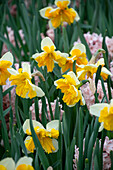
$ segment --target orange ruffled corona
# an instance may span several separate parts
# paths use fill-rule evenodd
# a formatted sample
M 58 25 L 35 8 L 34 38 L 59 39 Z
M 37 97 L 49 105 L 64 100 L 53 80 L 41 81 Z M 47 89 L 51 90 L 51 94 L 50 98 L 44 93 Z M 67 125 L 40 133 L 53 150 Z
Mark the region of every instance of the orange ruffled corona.
M 70 52 L 71 56 L 66 59 L 66 61 L 65 65 L 63 65 L 61 66 L 62 70 L 62 72 L 64 72 L 68 70 L 69 68 L 71 72 L 72 70 L 73 72 L 73 64 L 76 59 L 76 63 L 79 65 L 83 64 L 86 65 L 87 65 L 88 61 L 86 57 L 86 49 L 84 45 L 80 43 L 77 43 L 72 49 Z
M 40 122 L 33 120 L 32 119 L 34 129 L 37 136 L 39 140 L 41 145 L 42 145 L 42 147 L 48 154 L 53 152 L 57 152 L 58 148 L 58 143 L 56 139 L 57 139 L 59 135 L 58 126 L 59 123 L 58 120 L 54 120 L 50 122 L 46 125 L 46 130 Z M 28 151 L 33 153 L 35 148 L 34 142 L 32 137 L 31 136 L 27 136 L 25 140 L 25 145 Z M 23 129 L 24 131 L 27 135 L 31 135 L 29 120 L 28 118 L 24 123 L 23 125 Z
M 96 73 L 99 66 L 101 65 L 102 67 L 100 75 L 101 75 L 104 80 L 106 80 L 110 74 L 110 77 L 112 75 L 111 72 L 106 68 L 102 66 L 106 65 L 104 63 L 104 59 L 103 58 L 99 60 L 98 61 L 98 62 L 94 64 L 89 64 L 89 63 L 86 65 L 78 65 L 77 63 L 77 76 L 79 80 L 84 80 L 89 78 L 89 76 L 92 80 L 94 73 Z
M 69 4 L 70 4 L 70 0 L 55 0 L 55 5 L 58 7 L 54 9 L 51 7 L 47 7 L 40 10 L 40 13 L 43 18 L 50 19 L 49 23 L 50 27 L 55 28 L 56 28 L 63 24 L 63 22 L 67 22 L 69 24 L 73 23 L 75 19 L 77 22 L 80 19 L 76 11 L 72 8 L 68 8 Z
M 8 70 L 11 75 L 9 79 L 9 81 L 13 81 L 11 83 L 11 85 L 16 85 L 16 93 L 17 95 L 22 97 L 23 98 L 30 98 L 30 99 L 35 97 L 37 96 L 41 97 L 45 95 L 43 91 L 42 92 L 41 88 L 37 87 L 36 85 L 32 84 L 31 80 L 32 76 L 31 78 L 30 65 L 28 63 L 24 63 L 23 65 L 23 69 L 21 68 L 17 70 L 19 71 L 17 71 L 12 68 L 13 69 L 8 69 Z
M 60 66 L 65 64 L 66 63 L 66 59 L 68 56 L 68 54 L 66 53 L 62 53 L 59 51 L 55 51 L 56 48 L 52 41 L 49 37 L 47 37 L 43 39 L 41 43 L 41 48 L 43 51 L 44 52 L 34 54 L 32 57 L 33 58 L 34 58 L 36 62 L 37 62 L 39 67 L 43 66 L 47 66 L 47 70 L 48 72 L 52 72 L 54 67 L 54 63 L 56 63 Z
M 76 103 L 80 101 L 80 104 L 83 105 L 85 104 L 85 102 L 80 89 L 79 91 L 78 88 L 80 83 L 76 76 L 74 72 L 71 71 L 66 74 L 68 75 L 64 75 L 62 76 L 66 79 L 62 79 L 56 80 L 54 83 L 56 87 L 57 85 L 57 90 L 58 88 L 61 89 L 61 92 L 64 93 L 63 100 L 69 107 L 73 107 Z

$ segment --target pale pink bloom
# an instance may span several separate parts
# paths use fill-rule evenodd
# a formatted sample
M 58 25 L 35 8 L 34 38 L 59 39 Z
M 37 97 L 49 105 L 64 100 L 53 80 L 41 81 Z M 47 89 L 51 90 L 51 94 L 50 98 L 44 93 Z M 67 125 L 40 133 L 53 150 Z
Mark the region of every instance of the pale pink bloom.
M 86 104 L 89 110 L 89 107 L 95 103 L 95 98 L 93 93 L 90 89 L 89 83 L 87 83 L 81 87 L 81 90 L 85 100 Z
M 95 103 L 95 97 L 93 91 L 92 93 L 92 89 L 90 89 L 90 87 L 89 83 L 87 83 L 81 87 L 81 90 L 83 95 L 86 102 L 86 104 L 89 110 L 89 107 Z M 102 98 L 103 100 L 104 94 L 102 88 L 101 81 L 99 80 L 97 85 L 97 89 L 98 97 L 99 102 L 101 102 Z M 108 94 L 108 89 L 106 81 L 105 83 L 104 83 L 107 96 L 108 100 L 109 99 Z M 112 99 L 113 97 L 113 90 L 111 87 Z M 95 84 L 95 80 L 93 80 L 94 82 Z
M 14 47 L 16 46 L 14 35 L 14 31 L 9 27 L 5 28 L 7 29 L 9 40 Z M 3 44 L 2 51 L 2 55 L 9 51 L 6 44 L 4 42 Z M 23 44 L 25 44 L 24 33 L 23 35 L 23 30 L 19 30 L 19 33 L 21 38 L 23 42 Z M 7 36 L 5 33 L 4 37 L 7 38 Z M 18 42 L 19 47 L 21 47 L 20 43 Z M 21 51 L 23 54 L 22 50 Z
M 113 138 L 112 140 L 108 140 L 110 139 L 106 136 L 103 148 L 103 166 L 104 170 L 106 170 L 110 169 L 111 165 L 110 155 L 110 151 L 113 151 Z
M 113 82 L 113 60 L 110 64 L 110 70 L 112 74 L 111 79 Z
M 105 40 L 109 54 L 111 58 L 112 60 L 113 58 L 113 37 L 111 38 L 110 39 L 107 35 L 105 39 Z
M 40 34 L 42 39 L 44 39 L 45 38 L 44 33 L 42 33 Z
M 111 151 L 113 151 L 113 139 L 111 140 L 109 140 L 109 139 L 106 135 L 103 147 L 103 170 L 110 170 L 111 165 L 110 152 Z M 79 148 L 77 148 L 76 144 L 75 147 L 75 152 L 73 162 L 73 169 L 76 170 L 77 170 L 77 165 L 79 157 Z M 83 147 L 83 155 L 84 153 L 85 139 L 84 138 Z M 99 141 L 99 146 L 101 146 L 101 138 Z M 92 169 L 94 169 L 94 162 L 93 165 Z M 96 145 L 96 144 L 95 142 L 94 149 Z M 92 156 L 93 158 L 93 154 L 92 152 Z
M 52 29 L 48 29 L 46 33 L 49 38 L 51 38 L 51 39 L 54 43 L 54 30 Z
M 79 148 L 77 148 L 76 144 L 75 147 L 75 152 L 73 161 L 74 165 L 73 163 L 73 169 L 76 170 L 77 170 L 77 165 L 79 157 Z
M 35 104 L 34 102 L 30 108 L 30 110 L 32 114 L 32 119 L 36 119 L 35 114 Z M 41 121 L 42 107 L 42 103 L 41 98 L 38 102 L 39 110 L 39 117 Z M 46 100 L 46 104 L 48 116 L 47 119 L 49 119 L 50 122 L 51 118 L 48 102 L 46 98 Z M 51 105 L 52 110 L 53 114 L 54 117 L 55 112 L 56 100 L 53 100 L 55 101 L 50 103 Z M 62 106 L 59 102 L 60 112 L 60 119 L 62 119 L 62 116 L 64 111 L 62 110 Z
M 104 96 L 104 94 L 102 88 L 101 81 L 99 79 L 97 87 L 97 93 L 99 94 L 98 97 L 100 103 L 101 101 Z M 105 89 L 106 91 L 107 97 L 109 100 L 108 89 L 107 84 L 108 83 L 104 82 Z M 112 99 L 113 97 L 113 89 L 111 87 Z M 106 100 L 105 101 L 106 103 Z

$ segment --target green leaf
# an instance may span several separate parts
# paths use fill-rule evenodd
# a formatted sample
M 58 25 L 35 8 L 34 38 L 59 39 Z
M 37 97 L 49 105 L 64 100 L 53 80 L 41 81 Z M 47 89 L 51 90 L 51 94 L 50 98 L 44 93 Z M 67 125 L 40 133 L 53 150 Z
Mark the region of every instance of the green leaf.
M 64 48 L 64 52 L 69 52 L 69 42 L 67 32 L 65 27 L 63 27 L 63 38 Z
M 3 97 L 7 94 L 12 90 L 14 86 L 9 87 L 7 90 L 6 89 L 3 93 Z
M 44 169 L 47 170 L 48 166 L 49 168 L 49 163 L 47 158 L 40 143 L 38 138 L 34 130 L 31 118 L 30 116 L 30 126 L 33 139 L 35 146 L 38 151 L 39 158 Z
M 5 110 L 4 109 L 3 113 L 4 118 L 10 111 L 11 110 L 11 106 L 10 106 Z
M 19 143 L 22 148 L 22 150 L 23 150 L 25 155 L 27 156 L 27 150 L 24 143 L 22 136 L 22 134 L 19 134 L 17 131 L 16 134 L 16 139 L 18 143 Z

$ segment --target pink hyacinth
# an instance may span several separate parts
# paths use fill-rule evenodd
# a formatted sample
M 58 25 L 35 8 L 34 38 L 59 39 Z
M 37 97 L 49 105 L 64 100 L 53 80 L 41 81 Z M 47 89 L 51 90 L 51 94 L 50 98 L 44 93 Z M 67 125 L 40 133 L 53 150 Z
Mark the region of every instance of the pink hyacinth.
M 52 41 L 54 41 L 54 30 L 52 29 L 48 29 L 46 33 L 49 38 L 51 38 Z
M 112 74 L 111 79 L 113 82 L 113 60 L 110 64 L 110 70 Z
M 32 114 L 32 119 L 35 120 L 36 119 L 35 114 L 35 104 L 34 102 L 30 108 L 30 110 Z M 41 98 L 38 102 L 39 110 L 39 117 L 41 121 L 42 107 L 42 103 Z M 48 103 L 47 98 L 46 100 L 46 104 L 48 116 L 49 122 L 51 119 L 51 117 Z M 51 105 L 52 110 L 53 114 L 54 117 L 55 112 L 56 100 L 53 100 L 55 101 L 50 103 Z M 60 119 L 62 119 L 62 116 L 64 111 L 62 110 L 62 106 L 59 102 L 60 112 Z
M 86 104 L 89 110 L 89 107 L 95 103 L 95 99 L 94 92 L 93 93 L 89 83 L 86 84 L 81 87 L 81 88 L 84 98 L 86 102 Z M 98 97 L 99 102 L 101 102 L 102 98 L 103 100 L 104 94 L 102 88 L 101 81 L 99 80 L 97 85 L 97 89 Z M 104 84 L 107 96 L 108 99 L 108 89 L 106 81 Z M 113 96 L 113 89 L 111 88 L 112 98 Z M 93 81 L 93 85 L 95 83 L 94 79 Z
M 109 139 L 106 135 L 103 147 L 103 170 L 110 170 L 111 166 L 110 151 L 113 151 L 113 139 L 111 140 L 109 140 Z M 79 148 L 77 148 L 76 144 L 75 147 L 75 152 L 73 162 L 73 169 L 76 170 L 77 170 L 77 165 L 79 157 Z M 84 138 L 83 147 L 83 155 L 84 153 L 85 139 Z M 99 141 L 99 146 L 101 146 L 101 138 Z M 94 168 L 94 162 L 92 168 L 93 170 Z M 95 142 L 94 149 L 96 145 L 96 144 Z M 93 157 L 93 152 L 92 155 Z
M 111 58 L 112 61 L 113 59 L 113 37 L 111 38 L 110 39 L 107 35 L 105 40 L 109 54 Z
M 14 47 L 16 46 L 14 35 L 14 31 L 9 27 L 7 27 L 7 29 L 9 40 Z M 1 55 L 2 55 L 9 51 L 6 44 L 4 42 L 3 44 L 2 51 Z M 23 35 L 23 30 L 19 30 L 19 34 L 23 42 L 23 44 L 25 44 L 24 33 Z M 4 37 L 7 38 L 7 36 L 5 33 Z M 21 47 L 20 43 L 18 42 L 19 47 Z M 23 51 L 20 52 L 23 53 Z

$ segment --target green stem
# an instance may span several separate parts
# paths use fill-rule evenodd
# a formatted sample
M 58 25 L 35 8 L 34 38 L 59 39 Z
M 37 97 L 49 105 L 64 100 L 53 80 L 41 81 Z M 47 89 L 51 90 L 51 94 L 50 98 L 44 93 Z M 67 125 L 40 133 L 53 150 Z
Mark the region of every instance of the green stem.
M 2 86 L 0 86 L 0 114 L 1 122 L 2 128 L 1 126 L 2 131 L 2 135 L 5 149 L 7 153 L 9 153 L 10 156 L 10 148 L 9 141 L 8 137 L 7 128 L 4 116 L 3 115 L 3 99 Z

